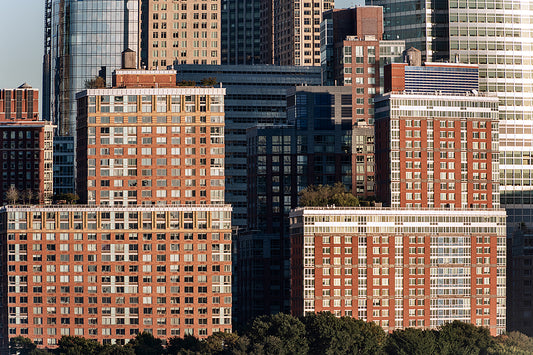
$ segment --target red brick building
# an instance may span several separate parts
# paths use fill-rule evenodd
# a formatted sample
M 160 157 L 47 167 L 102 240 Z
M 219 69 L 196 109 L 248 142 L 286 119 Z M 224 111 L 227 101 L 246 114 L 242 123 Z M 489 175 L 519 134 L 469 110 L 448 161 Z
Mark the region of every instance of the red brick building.
M 175 71 L 156 71 L 122 70 L 116 72 L 114 81 L 118 87 L 106 89 L 89 89 L 78 94 L 77 169 L 77 190 L 82 201 L 91 204 L 126 205 L 151 204 L 224 204 L 224 99 L 225 89 L 204 87 L 176 87 Z
M 412 207 L 499 208 L 499 174 L 498 99 L 494 96 L 481 95 L 477 93 L 465 94 L 421 93 L 388 93 L 376 99 L 376 178 L 378 199 L 390 207 Z
M 6 353 L 9 339 L 18 336 L 30 338 L 40 347 L 55 347 L 62 336 L 80 336 L 108 344 L 124 344 L 141 332 L 148 332 L 161 339 L 191 335 L 202 338 L 219 331 L 230 332 L 232 306 L 231 281 L 231 206 L 113 207 L 68 205 L 64 206 L 31 206 L 5 207 L 0 210 L 0 266 L 4 281 L 0 286 L 0 344 L 2 353 Z
M 50 200 L 53 194 L 53 131 L 54 127 L 50 122 L 42 121 L 22 121 L 9 121 L 0 122 L 0 204 L 19 202 L 43 203 Z M 17 202 L 8 197 L 7 193 L 13 186 L 16 190 L 18 195 Z
M 24 84 L 16 89 L 0 89 L 0 121 L 11 120 L 38 120 L 39 104 L 39 91 L 26 84 Z
M 42 203 L 49 200 L 53 193 L 53 132 L 54 126 L 48 121 L 39 121 L 38 108 L 38 91 L 25 84 L 16 89 L 0 89 L 0 204 L 19 202 Z M 8 199 L 7 193 L 11 190 Z
M 323 84 L 330 86 L 334 85 L 351 86 L 352 90 L 352 123 L 356 137 L 373 143 L 373 137 L 367 134 L 373 130 L 374 116 L 374 96 L 383 93 L 383 85 L 382 78 L 384 65 L 390 63 L 401 62 L 402 54 L 405 48 L 405 41 L 391 41 L 383 40 L 383 9 L 374 5 L 347 9 L 336 9 L 325 12 L 321 30 L 323 34 L 322 56 Z M 374 155 L 373 150 L 363 149 L 352 151 L 352 192 L 358 196 L 367 198 L 375 196 Z
M 291 310 L 294 317 L 327 310 L 337 316 L 347 316 L 374 322 L 389 331 L 411 327 L 434 329 L 446 323 L 458 320 L 489 328 L 492 335 L 502 334 L 506 329 L 506 226 L 506 215 L 504 210 L 389 209 L 385 208 L 308 208 L 295 209 L 291 213 Z

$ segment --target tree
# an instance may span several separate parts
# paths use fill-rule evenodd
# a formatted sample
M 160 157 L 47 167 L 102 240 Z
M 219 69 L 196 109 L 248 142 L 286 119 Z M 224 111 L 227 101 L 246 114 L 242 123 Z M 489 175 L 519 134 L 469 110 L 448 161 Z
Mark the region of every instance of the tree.
M 359 206 L 359 199 L 351 193 L 346 191 L 345 187 L 341 182 L 337 182 L 334 186 L 326 185 L 310 185 L 299 193 L 299 205 L 305 207 L 320 207 L 329 205 L 333 205 L 341 207 L 355 207 Z
M 533 354 L 533 338 L 529 337 L 522 333 L 515 331 L 498 336 L 495 340 L 497 342 L 489 349 L 488 353 L 501 355 L 502 354 L 507 354 L 520 355 Z
M 109 345 L 104 348 L 98 355 L 135 355 L 135 354 L 134 350 L 130 347 L 123 346 L 116 344 L 112 344 L 114 345 Z
M 213 334 L 203 341 L 202 346 L 202 350 L 203 354 L 223 354 L 230 353 L 230 349 L 237 349 L 238 345 L 239 335 L 232 333 L 218 332 Z
M 26 189 L 22 194 L 22 198 L 25 204 L 26 203 L 31 203 L 33 199 L 34 195 L 32 190 L 30 189 Z
M 213 86 L 217 84 L 217 81 L 215 77 L 210 77 L 208 78 L 203 78 L 201 81 L 201 85 L 204 86 Z
M 11 338 L 9 341 L 9 353 L 12 354 L 29 355 L 32 350 L 36 349 L 36 346 L 31 339 L 23 337 L 24 336 L 16 336 L 18 337 Z
M 79 196 L 77 194 L 71 193 L 63 193 L 61 194 L 57 194 L 53 196 L 53 199 L 54 203 L 61 203 L 74 204 L 79 200 Z
M 437 339 L 437 344 L 439 352 L 442 355 L 465 354 L 463 355 L 476 354 L 486 354 L 488 349 L 493 346 L 495 342 L 487 328 L 481 327 L 477 327 L 472 324 L 457 321 L 446 324 L 440 327 Z
M 105 79 L 99 76 L 97 76 L 92 79 L 89 79 L 85 81 L 85 88 L 88 89 L 105 88 L 106 85 L 105 80 Z
M 167 352 L 169 355 L 193 353 L 200 353 L 202 350 L 202 345 L 201 341 L 197 338 L 191 335 L 187 335 L 183 338 L 175 337 L 168 339 Z
M 97 341 L 76 336 L 63 336 L 58 343 L 57 354 L 62 355 L 76 355 L 99 354 L 103 350 L 103 346 Z
M 340 317 L 341 325 L 341 329 L 345 329 L 345 336 L 343 336 L 342 341 L 347 343 L 346 348 L 347 354 L 356 354 L 367 355 L 382 354 L 387 335 L 381 327 L 372 322 L 365 322 L 365 321 L 349 317 Z
M 143 332 L 138 334 L 135 338 L 128 343 L 127 346 L 132 348 L 136 355 L 160 355 L 165 353 L 162 343 L 161 339 L 155 338 L 151 333 Z
M 187 80 L 183 80 L 177 83 L 178 86 L 183 86 L 181 87 L 186 86 L 184 87 L 191 86 L 196 86 L 196 82 L 195 81 Z
M 309 348 L 307 340 L 305 336 L 305 328 L 302 322 L 296 318 L 286 314 L 279 313 L 275 315 L 263 316 L 255 318 L 245 335 L 250 341 L 248 348 L 248 353 L 261 354 L 277 354 L 281 355 L 298 354 L 307 354 Z
M 393 331 L 387 338 L 385 350 L 386 349 L 387 354 L 394 355 L 423 355 L 436 353 L 437 349 L 437 337 L 434 330 L 425 330 L 413 328 L 408 328 L 406 329 Z
M 9 203 L 13 205 L 18 201 L 20 197 L 20 193 L 19 192 L 14 185 L 11 185 L 9 189 L 6 192 L 6 198 Z

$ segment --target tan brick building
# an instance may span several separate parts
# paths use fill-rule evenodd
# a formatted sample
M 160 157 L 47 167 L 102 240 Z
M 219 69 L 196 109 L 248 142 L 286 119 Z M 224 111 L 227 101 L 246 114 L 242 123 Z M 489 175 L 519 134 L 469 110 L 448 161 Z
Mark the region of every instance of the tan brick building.
M 0 318 L 0 345 L 5 350 L 10 338 L 20 336 L 29 338 L 41 347 L 54 347 L 63 335 L 80 336 L 109 344 L 116 343 L 123 344 L 140 332 L 149 332 L 162 339 L 178 336 L 192 335 L 202 338 L 218 331 L 231 331 L 231 206 L 104 207 L 74 205 L 70 206 L 5 207 L 0 210 L 1 270 L 5 276 L 0 288 L 2 303 Z
M 261 57 L 263 62 L 268 63 L 273 59 L 273 64 L 282 65 L 320 66 L 320 24 L 322 20 L 322 13 L 327 10 L 332 9 L 334 5 L 334 0 L 317 0 L 313 1 L 299 0 L 282 0 L 278 1 L 265 1 L 262 7 L 262 32 Z M 272 10 L 271 14 L 264 13 Z
M 220 64 L 221 52 L 220 26 L 221 0 L 204 1 L 196 0 L 174 1 L 170 2 L 154 0 L 146 0 L 141 7 L 142 17 L 141 34 L 141 65 L 149 69 L 163 68 L 173 64 L 175 60 L 180 64 Z

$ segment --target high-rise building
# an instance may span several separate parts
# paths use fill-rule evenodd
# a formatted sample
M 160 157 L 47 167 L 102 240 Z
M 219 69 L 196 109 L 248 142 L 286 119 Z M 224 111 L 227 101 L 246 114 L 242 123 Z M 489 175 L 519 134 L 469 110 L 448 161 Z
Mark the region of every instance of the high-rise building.
M 178 204 L 224 204 L 224 89 L 207 87 L 175 87 L 175 71 L 119 70 L 115 75 L 116 88 L 88 89 L 78 94 L 77 175 L 77 190 L 82 202 L 100 205 Z M 146 78 L 151 80 L 157 77 L 154 88 L 146 88 Z M 166 84 L 170 81 L 174 82 L 174 87 L 157 87 L 159 81 Z
M 27 84 L 23 84 L 16 89 L 0 89 L 0 121 L 19 120 L 28 120 L 33 121 L 39 119 L 39 106 L 38 108 L 39 100 L 39 90 L 33 88 Z
M 39 120 L 39 91 L 25 84 L 16 89 L 0 89 L 0 204 L 23 202 L 28 203 L 42 203 L 47 202 L 51 199 L 53 192 L 52 158 L 53 131 L 55 127 L 50 122 Z
M 220 49 L 221 43 L 221 0 L 200 1 L 196 0 L 175 1 L 167 3 L 156 0 L 141 0 L 141 65 L 149 69 L 157 69 L 172 65 L 176 61 L 183 64 L 220 64 L 221 53 Z
M 29 338 L 40 347 L 54 348 L 61 337 L 70 335 L 93 339 L 105 344 L 124 344 L 141 332 L 148 332 L 161 339 L 191 335 L 204 338 L 216 332 L 230 332 L 232 311 L 231 278 L 231 206 L 200 206 L 196 205 L 155 207 L 121 206 L 66 206 L 29 206 L 3 207 L 0 211 L 0 239 L 3 246 L 0 267 L 5 280 L 0 287 L 1 302 L 0 311 L 0 344 L 2 353 L 6 353 L 10 338 L 21 336 Z
M 507 272 L 507 331 L 519 331 L 529 336 L 533 336 L 533 315 L 532 311 L 533 295 L 533 234 L 531 230 L 522 225 L 507 240 L 508 259 Z
M 476 93 L 464 94 L 426 93 L 391 93 L 376 97 L 375 101 L 376 181 L 378 199 L 391 207 L 442 207 L 453 206 L 457 208 L 499 208 L 499 183 L 498 116 L 498 98 L 494 95 Z
M 437 209 L 414 209 L 307 207 L 291 211 L 291 313 L 296 316 L 317 312 L 328 311 L 338 316 L 347 316 L 377 323 L 388 331 L 412 327 L 434 329 L 446 323 L 458 320 L 486 327 L 495 335 L 505 333 L 506 289 L 506 215 L 504 210 L 478 209 L 455 210 Z
M 317 0 L 313 2 L 285 0 L 276 1 L 270 0 L 264 0 L 262 7 L 262 40 L 262 51 L 261 56 L 264 62 L 280 65 L 315 66 L 320 66 L 320 26 L 323 12 L 333 8 L 335 0 Z
M 321 61 L 323 85 L 339 85 L 352 87 L 352 123 L 357 130 L 353 135 L 365 140 L 364 148 L 354 151 L 352 163 L 353 167 L 353 193 L 360 197 L 371 198 L 375 196 L 374 181 L 374 154 L 368 143 L 373 143 L 374 104 L 373 99 L 376 94 L 383 93 L 383 80 L 384 66 L 390 63 L 401 62 L 405 44 L 402 40 L 389 41 L 383 40 L 383 16 L 381 7 L 366 6 L 347 9 L 335 9 L 324 12 L 324 20 L 321 24 L 321 48 L 322 54 Z
M 54 136 L 53 143 L 53 163 L 54 195 L 65 194 L 75 194 L 75 183 L 74 160 L 75 156 L 74 145 L 74 137 L 70 136 Z
M 252 265 L 247 254 L 255 244 L 269 245 L 272 250 L 271 254 L 263 253 L 262 262 L 269 268 L 262 283 L 254 282 L 255 289 L 239 288 L 239 313 L 248 318 L 259 313 L 290 312 L 290 264 L 289 211 L 298 206 L 298 192 L 310 185 L 331 185 L 342 181 L 349 189 L 351 182 L 351 101 L 351 89 L 347 87 L 312 87 L 298 86 L 289 90 L 287 100 L 289 121 L 292 125 L 261 125 L 247 129 L 248 147 L 248 228 L 252 232 L 239 238 L 239 266 L 241 262 L 240 255 L 244 253 L 243 268 Z M 241 274 L 257 277 L 253 270 L 239 270 L 238 285 L 249 284 Z M 270 299 L 255 296 L 256 293 L 270 294 Z
M 439 92 L 449 94 L 454 94 L 475 93 L 479 91 L 479 74 L 477 65 L 441 63 L 424 63 L 424 65 L 411 65 L 407 63 L 394 63 L 389 65 L 385 66 L 385 92 L 399 92 L 404 91 L 412 93 L 425 92 Z
M 504 1 L 498 0 L 483 1 L 469 0 L 465 1 L 381 0 L 367 0 L 367 4 L 384 5 L 384 15 L 385 39 L 405 39 L 408 47 L 413 46 L 421 50 L 425 61 L 446 61 L 479 65 L 480 91 L 496 92 L 500 101 L 499 109 L 500 125 L 500 180 L 501 202 L 506 209 L 510 231 L 523 223 L 531 227 L 533 220 L 533 194 L 531 188 L 533 141 L 533 68 L 531 57 L 530 19 L 533 15 L 533 0 Z
M 107 86 L 111 86 L 111 77 L 113 70 L 121 68 L 121 53 L 127 49 L 137 51 L 139 44 L 139 0 L 128 0 L 124 1 L 106 0 L 78 1 L 70 0 L 46 0 L 45 13 L 45 49 L 43 75 L 43 88 L 44 94 L 43 117 L 57 125 L 59 135 L 76 135 L 76 93 L 84 89 L 89 81 L 99 76 L 103 78 Z
M 31 121 L 21 120 L 16 122 L 10 121 L 0 122 L 0 204 L 23 202 L 28 203 L 40 203 L 49 202 L 53 194 L 53 132 L 55 127 L 49 121 Z M 8 191 L 12 190 L 17 191 L 14 195 Z
M 221 64 L 243 65 L 257 64 L 261 64 L 261 6 L 262 0 L 249 0 L 245 1 L 239 0 L 221 0 L 221 27 L 220 31 L 221 37 Z
M 257 65 L 179 65 L 176 66 L 178 81 L 191 81 L 200 82 L 206 78 L 214 78 L 226 91 L 225 102 L 225 175 L 226 179 L 225 188 L 225 202 L 233 206 L 232 226 L 242 229 L 247 229 L 247 148 L 246 129 L 259 124 L 279 124 L 286 123 L 287 89 L 296 85 L 320 85 L 320 68 L 316 67 Z

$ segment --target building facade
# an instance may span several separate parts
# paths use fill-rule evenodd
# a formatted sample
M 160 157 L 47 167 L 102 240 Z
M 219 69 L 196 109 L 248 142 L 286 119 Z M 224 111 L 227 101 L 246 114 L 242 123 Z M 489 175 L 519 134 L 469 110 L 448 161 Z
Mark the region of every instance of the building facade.
M 495 92 L 500 100 L 500 179 L 501 201 L 508 214 L 510 231 L 524 223 L 530 228 L 533 221 L 533 197 L 531 191 L 531 179 L 533 168 L 531 157 L 533 150 L 533 84 L 531 80 L 533 73 L 533 65 L 531 61 L 531 37 L 528 20 L 533 16 L 533 0 L 505 1 L 431 1 L 366 0 L 368 4 L 383 5 L 385 17 L 385 37 L 393 39 L 405 39 L 408 45 L 422 50 L 426 61 L 436 61 L 441 59 L 445 61 L 479 65 L 480 92 Z
M 499 208 L 498 98 L 494 96 L 476 94 L 412 93 L 388 93 L 376 98 L 376 180 L 378 200 L 391 207 L 416 207 Z
M 388 41 L 383 40 L 383 15 L 381 7 L 373 6 L 345 9 L 333 9 L 324 13 L 324 20 L 321 24 L 321 61 L 323 85 L 339 85 L 351 87 L 352 91 L 352 122 L 360 137 L 373 143 L 374 103 L 374 96 L 383 93 L 383 79 L 384 65 L 401 61 L 405 45 L 402 40 Z M 359 197 L 366 198 L 375 198 L 374 179 L 374 154 L 372 149 L 358 149 L 353 156 L 353 165 L 352 192 Z
M 275 1 L 267 0 L 263 11 L 271 10 L 271 14 L 265 14 L 262 30 L 263 34 L 262 57 L 266 60 L 273 57 L 273 62 L 264 62 L 279 65 L 320 66 L 320 26 L 323 12 L 333 8 L 334 6 L 334 0 L 319 0 L 312 2 L 306 2 L 302 0 L 293 1 L 287 0 Z
M 529 336 L 533 335 L 532 317 L 533 319 L 532 309 L 533 287 L 533 233 L 523 225 L 508 239 L 508 258 L 507 273 L 508 277 L 507 298 L 508 303 L 507 314 L 507 331 L 519 331 Z
M 31 88 L 28 84 L 24 84 L 16 89 L 0 89 L 0 122 L 11 120 L 28 120 L 33 121 L 39 119 L 39 90 Z
M 450 94 L 463 94 L 467 92 L 472 93 L 479 91 L 479 71 L 477 65 L 464 64 L 436 63 L 431 63 L 427 62 L 422 65 L 411 65 L 407 63 L 395 63 L 385 66 L 385 92 L 395 91 L 422 92 L 440 92 Z
M 55 136 L 53 140 L 53 168 L 54 190 L 54 195 L 61 194 L 76 193 L 75 186 L 74 157 L 75 159 L 74 137 L 70 136 Z
M 261 4 L 264 0 L 250 0 L 246 1 L 232 0 L 221 0 L 221 64 L 244 65 L 261 64 Z
M 55 127 L 48 121 L 27 121 L 23 119 L 19 121 L 8 121 L 0 122 L 0 165 L 1 169 L 0 180 L 0 204 L 23 202 L 32 203 L 40 203 L 49 202 L 53 194 L 53 132 Z
M 107 86 L 111 85 L 113 70 L 121 68 L 121 53 L 128 48 L 137 51 L 139 46 L 139 0 L 129 0 L 120 2 L 112 0 L 75 1 L 73 0 L 46 0 L 45 13 L 45 50 L 43 72 L 43 90 L 44 102 L 50 105 L 43 105 L 43 118 L 54 122 L 58 128 L 59 135 L 75 136 L 76 132 L 76 93 L 84 89 L 87 81 L 99 76 L 105 79 Z
M 252 232 L 242 237 L 248 243 L 273 243 L 280 248 L 279 254 L 263 255 L 263 262 L 269 265 L 269 270 L 263 269 L 266 276 L 261 283 L 255 282 L 256 289 L 252 291 L 240 287 L 239 306 L 248 307 L 241 312 L 247 315 L 256 315 L 259 309 L 269 313 L 279 312 L 278 304 L 283 312 L 290 312 L 290 248 L 288 216 L 291 210 L 298 206 L 298 192 L 310 185 L 332 185 L 340 181 L 351 190 L 351 120 L 345 117 L 351 113 L 351 91 L 349 87 L 311 87 L 299 86 L 289 90 L 287 100 L 290 125 L 264 125 L 247 129 L 248 147 L 248 212 L 248 228 Z M 247 248 L 238 250 L 245 253 L 243 262 L 249 259 L 248 253 L 251 244 L 244 244 Z M 254 270 L 239 270 L 246 275 L 254 275 Z M 271 295 L 269 298 L 255 297 L 255 293 Z M 248 286 L 249 282 L 239 275 L 239 281 Z
M 221 54 L 221 4 L 220 0 L 203 1 L 191 0 L 168 3 L 162 3 L 157 0 L 141 0 L 141 66 L 150 69 L 162 69 L 172 65 L 176 61 L 182 64 L 220 64 Z
M 320 68 L 310 67 L 259 65 L 230 65 L 210 66 L 179 65 L 175 67 L 177 71 L 178 82 L 185 80 L 200 82 L 205 78 L 213 78 L 226 89 L 225 104 L 225 174 L 226 178 L 225 189 L 225 201 L 233 206 L 233 215 L 232 226 L 242 229 L 247 229 L 247 145 L 246 130 L 258 124 L 281 124 L 287 122 L 287 89 L 296 85 L 320 85 Z
M 288 276 L 289 269 L 286 265 L 288 261 L 283 258 L 283 245 L 278 234 L 267 234 L 256 231 L 246 231 L 238 234 L 234 242 L 234 251 L 236 255 L 234 259 L 235 271 L 232 279 L 236 292 L 233 292 L 234 308 L 234 326 L 243 326 L 259 316 L 283 312 L 288 313 L 290 309 L 289 299 L 286 298 L 287 294 L 286 283 Z
M 191 335 L 204 338 L 218 331 L 231 332 L 231 206 L 106 207 L 81 206 L 45 207 L 5 207 L 0 210 L 1 268 L 6 278 L 1 287 L 1 347 L 6 350 L 10 339 L 17 336 L 28 337 L 40 347 L 55 347 L 62 336 L 80 336 L 107 344 L 124 344 L 141 332 L 148 332 L 161 339 Z
M 78 94 L 77 177 L 77 190 L 82 203 L 112 205 L 165 204 L 224 204 L 224 88 L 139 88 L 132 84 L 129 88 L 89 89 Z M 116 76 L 151 77 L 159 71 L 118 71 Z M 126 82 L 130 80 L 117 78 L 118 82 Z M 175 77 L 175 72 L 170 71 L 170 75 Z
M 295 316 L 324 311 L 328 311 L 338 316 L 347 316 L 377 323 L 387 331 L 411 327 L 433 329 L 455 320 L 459 320 L 488 328 L 492 335 L 502 334 L 506 328 L 506 276 L 506 243 L 505 210 L 442 210 L 432 209 L 320 208 L 299 208 L 291 212 L 291 312 Z

